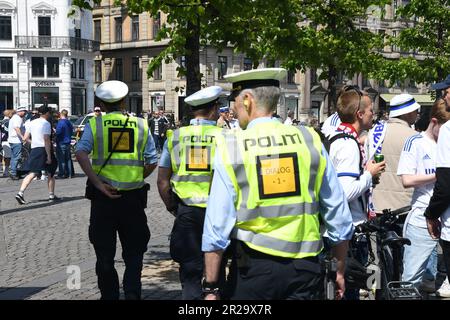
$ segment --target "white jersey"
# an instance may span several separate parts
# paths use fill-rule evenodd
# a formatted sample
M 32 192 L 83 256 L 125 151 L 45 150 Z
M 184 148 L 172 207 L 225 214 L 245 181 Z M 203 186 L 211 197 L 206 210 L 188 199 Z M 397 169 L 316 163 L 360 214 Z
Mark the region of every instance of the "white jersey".
M 333 164 L 340 182 L 346 195 L 353 220 L 353 224 L 357 225 L 367 220 L 367 198 L 366 193 L 372 185 L 372 175 L 367 170 L 361 175 L 360 168 L 360 155 L 358 143 L 350 138 L 345 137 L 336 140 L 331 144 L 330 149 L 329 156 Z M 332 135 L 333 136 L 340 132 L 334 132 Z
M 450 120 L 441 126 L 438 140 L 437 147 L 436 168 L 450 168 Z M 442 227 L 441 234 L 441 238 L 446 241 L 450 241 L 450 204 L 447 209 L 441 216 L 441 221 Z
M 51 135 L 51 127 L 50 123 L 46 120 L 42 118 L 38 118 L 30 122 L 30 123 L 27 133 L 28 131 L 31 135 L 31 148 L 45 147 L 45 144 L 44 135 Z
M 430 175 L 435 174 L 436 151 L 437 143 L 423 132 L 422 133 L 414 135 L 406 140 L 400 157 L 397 171 L 397 175 Z M 407 218 L 408 223 L 417 227 L 426 228 L 426 220 L 424 216 L 424 213 L 428 205 L 433 193 L 434 183 L 430 183 L 422 186 L 415 187 L 412 197 L 411 204 L 412 208 Z
M 341 121 L 337 112 L 335 112 L 330 116 L 326 119 L 321 128 L 321 130 L 325 137 L 331 136 L 335 134 L 336 130 L 339 126 L 341 123 Z

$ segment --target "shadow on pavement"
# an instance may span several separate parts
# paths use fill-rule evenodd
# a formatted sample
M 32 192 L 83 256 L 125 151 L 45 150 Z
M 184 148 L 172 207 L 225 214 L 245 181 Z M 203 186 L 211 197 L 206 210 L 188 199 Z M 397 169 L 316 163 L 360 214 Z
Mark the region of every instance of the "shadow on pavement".
M 44 287 L 20 287 L 10 288 L 0 287 L 0 300 L 23 300 L 47 288 Z
M 0 212 L 0 216 L 3 215 L 16 212 L 21 212 L 23 211 L 36 209 L 48 207 L 60 204 L 66 202 L 74 201 L 84 199 L 86 198 L 83 196 L 76 196 L 74 197 L 64 197 L 57 201 L 51 202 L 47 200 L 36 200 L 32 201 L 13 209 L 4 210 Z

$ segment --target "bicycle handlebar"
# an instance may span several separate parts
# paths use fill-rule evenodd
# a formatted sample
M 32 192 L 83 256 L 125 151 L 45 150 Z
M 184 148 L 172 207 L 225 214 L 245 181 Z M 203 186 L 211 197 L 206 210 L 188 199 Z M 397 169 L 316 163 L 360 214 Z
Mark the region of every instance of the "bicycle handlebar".
M 411 205 L 403 207 L 392 211 L 389 209 L 382 210 L 384 214 L 372 220 L 367 221 L 356 226 L 355 229 L 356 233 L 375 232 L 381 231 L 383 227 L 391 224 L 396 221 L 397 216 L 403 213 L 407 212 L 411 210 Z
M 409 206 L 402 207 L 398 209 L 391 211 L 389 211 L 390 214 L 394 216 L 396 216 L 406 212 L 410 211 L 412 207 L 411 205 L 407 205 Z M 385 210 L 382 211 L 385 212 Z

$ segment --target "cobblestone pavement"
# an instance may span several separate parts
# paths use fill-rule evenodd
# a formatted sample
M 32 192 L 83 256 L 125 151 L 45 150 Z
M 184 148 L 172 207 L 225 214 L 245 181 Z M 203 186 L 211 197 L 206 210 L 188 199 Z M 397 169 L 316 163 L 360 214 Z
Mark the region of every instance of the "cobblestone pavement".
M 59 299 L 75 300 L 96 299 L 100 297 L 96 282 L 95 267 L 95 253 L 88 239 L 88 231 L 90 202 L 83 197 L 86 178 L 81 173 L 81 169 L 76 165 L 75 169 L 78 174 L 75 178 L 56 181 L 56 195 L 63 198 L 60 202 L 51 203 L 47 202 L 48 194 L 46 181 L 33 181 L 25 193 L 25 198 L 28 203 L 22 206 L 18 205 L 14 197 L 19 189 L 21 181 L 15 181 L 5 178 L 0 179 L 0 299 Z M 149 196 L 149 206 L 146 210 L 151 236 L 148 249 L 144 259 L 144 267 L 142 277 L 144 299 L 180 299 L 180 285 L 178 279 L 177 264 L 172 261 L 168 253 L 168 238 L 174 218 L 166 211 L 157 191 L 155 171 L 147 180 L 151 185 Z M 70 277 L 73 273 L 68 266 L 79 266 L 81 273 L 81 289 L 70 289 Z M 120 278 L 123 274 L 124 266 L 121 256 L 121 250 L 119 246 L 116 253 L 116 266 Z

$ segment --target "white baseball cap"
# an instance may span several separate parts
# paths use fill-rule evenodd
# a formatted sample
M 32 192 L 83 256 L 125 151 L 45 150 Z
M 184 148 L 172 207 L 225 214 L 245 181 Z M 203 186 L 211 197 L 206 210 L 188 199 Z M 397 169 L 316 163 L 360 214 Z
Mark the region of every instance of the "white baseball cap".
M 202 89 L 187 97 L 184 101 L 194 109 L 201 109 L 206 108 L 212 106 L 211 102 L 212 102 L 218 99 L 223 90 L 220 86 L 211 86 L 206 88 Z
M 412 112 L 416 110 L 420 110 L 421 106 L 417 103 L 412 95 L 405 93 L 404 94 L 400 94 L 393 97 L 390 101 L 390 108 L 389 117 L 392 118 Z
M 108 103 L 113 103 L 122 100 L 128 93 L 128 86 L 124 82 L 115 80 L 110 80 L 112 81 L 107 81 L 98 86 L 94 94 L 100 99 Z
M 242 90 L 246 89 L 250 89 L 263 86 L 271 86 L 280 87 L 280 80 L 286 77 L 287 73 L 286 69 L 282 68 L 263 68 L 261 69 L 256 69 L 225 75 L 224 77 L 227 81 L 232 83 L 233 85 L 232 93 L 230 95 L 228 99 L 233 100 Z

